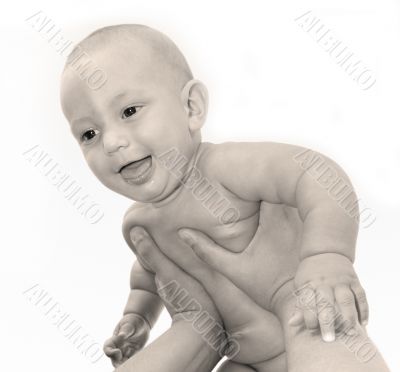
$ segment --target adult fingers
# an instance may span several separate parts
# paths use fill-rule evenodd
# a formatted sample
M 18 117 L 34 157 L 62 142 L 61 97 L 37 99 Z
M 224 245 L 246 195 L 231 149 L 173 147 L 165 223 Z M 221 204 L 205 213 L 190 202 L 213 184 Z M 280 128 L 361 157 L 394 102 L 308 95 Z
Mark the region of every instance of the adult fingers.
M 215 307 L 205 289 L 192 277 L 185 272 L 180 267 L 167 257 L 163 253 L 152 239 L 143 228 L 135 227 L 131 232 L 131 238 L 139 255 L 152 269 L 156 273 L 155 280 L 157 286 L 157 290 L 171 316 L 176 316 L 177 313 L 184 313 L 188 314 L 193 313 L 202 309 L 208 311 L 215 319 L 219 319 L 219 315 L 216 311 Z
M 182 264 L 183 269 L 187 272 L 190 268 L 194 273 L 199 267 L 204 266 L 200 272 L 203 276 L 205 271 L 212 271 L 212 269 L 197 257 L 193 252 L 184 247 L 177 247 L 175 253 L 179 259 L 179 264 L 169 258 L 162 252 L 149 234 L 141 227 L 136 227 L 131 230 L 131 238 L 140 259 L 155 272 L 159 284 L 171 281 L 172 280 L 178 280 L 177 275 L 185 279 L 185 275 L 180 266 Z M 182 282 L 188 282 L 187 278 Z
M 238 254 L 233 253 L 217 244 L 211 239 L 200 231 L 185 228 L 179 230 L 178 234 L 184 242 L 190 246 L 198 257 L 217 271 L 226 275 L 229 273 L 229 269 L 234 265 L 238 258 Z
M 140 259 L 144 261 L 146 265 L 150 267 L 154 272 L 158 272 L 162 267 L 162 271 L 163 271 L 169 268 L 174 268 L 174 266 L 170 260 L 163 254 L 154 241 L 144 228 L 140 227 L 134 227 L 130 232 L 130 236 L 133 243 L 140 257 Z
M 140 227 L 135 227 L 130 231 L 130 236 L 139 257 L 156 273 L 155 277 L 155 281 L 158 293 L 163 300 L 167 308 L 171 315 L 178 311 L 183 310 L 172 301 L 181 290 L 187 291 L 189 290 L 187 276 L 176 264 L 163 254 L 154 241 L 144 229 Z

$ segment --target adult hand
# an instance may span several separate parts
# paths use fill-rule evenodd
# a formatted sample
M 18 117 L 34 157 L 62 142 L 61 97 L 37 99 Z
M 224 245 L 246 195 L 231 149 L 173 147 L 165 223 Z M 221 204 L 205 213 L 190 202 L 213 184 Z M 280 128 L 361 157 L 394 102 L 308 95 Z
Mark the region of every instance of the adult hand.
M 207 312 L 217 323 L 221 324 L 221 320 L 218 312 L 211 298 L 200 284 L 162 253 L 154 241 L 142 227 L 136 227 L 131 230 L 131 239 L 140 258 L 145 264 L 149 268 L 155 273 L 155 280 L 160 297 L 164 300 L 165 306 L 173 321 L 190 319 L 202 311 Z
M 195 322 L 202 315 L 208 314 L 217 325 L 220 321 L 219 313 L 223 320 L 227 338 L 221 349 L 232 361 L 247 364 L 255 364 L 274 358 L 283 353 L 284 349 L 282 330 L 278 319 L 273 315 L 258 305 L 245 293 L 237 287 L 223 275 L 206 264 L 201 264 L 196 260 L 197 265 L 191 265 L 189 260 L 194 256 L 186 254 L 189 268 L 197 268 L 186 273 L 162 253 L 153 240 L 143 228 L 136 227 L 132 230 L 131 237 L 139 256 L 156 274 L 156 281 L 160 297 L 164 299 L 167 308 L 174 320 L 183 318 Z M 199 244 L 208 244 L 211 242 L 202 240 Z M 215 305 L 218 310 L 216 313 Z

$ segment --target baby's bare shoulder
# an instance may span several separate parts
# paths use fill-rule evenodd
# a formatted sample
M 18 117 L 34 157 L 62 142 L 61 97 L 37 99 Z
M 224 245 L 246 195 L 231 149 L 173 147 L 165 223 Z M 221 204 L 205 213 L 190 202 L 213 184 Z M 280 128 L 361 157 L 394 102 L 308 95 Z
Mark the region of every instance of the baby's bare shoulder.
M 226 156 L 231 156 L 239 152 L 242 147 L 243 143 L 237 142 L 226 142 L 217 144 L 209 143 L 203 143 L 202 148 L 201 157 L 200 155 L 198 166 L 202 168 L 208 169 L 212 169 L 213 167 L 217 167 L 221 164 L 223 164 L 226 159 Z
M 231 174 L 233 170 L 237 170 L 243 163 L 248 167 L 250 163 L 255 164 L 263 162 L 265 164 L 266 160 L 273 159 L 275 154 L 287 153 L 289 158 L 290 153 L 293 152 L 293 146 L 285 144 L 270 142 L 226 142 L 218 144 L 208 144 L 202 156 L 202 167 L 213 173 L 217 176 L 222 172 L 223 174 L 227 173 Z
M 285 152 L 293 152 L 293 149 L 298 147 L 293 145 L 264 141 L 266 142 L 226 142 L 218 144 L 207 144 L 204 153 L 204 159 L 211 163 L 208 164 L 218 163 L 222 163 L 226 165 L 226 160 L 231 159 L 240 158 L 244 156 L 249 157 L 258 157 L 260 153 Z

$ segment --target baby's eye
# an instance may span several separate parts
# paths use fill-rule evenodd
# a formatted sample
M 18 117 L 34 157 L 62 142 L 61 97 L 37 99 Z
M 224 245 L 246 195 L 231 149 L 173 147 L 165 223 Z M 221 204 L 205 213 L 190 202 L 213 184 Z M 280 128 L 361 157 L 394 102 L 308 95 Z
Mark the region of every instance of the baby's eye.
M 89 142 L 100 132 L 96 129 L 90 128 L 83 133 L 81 137 L 82 142 L 88 143 Z
M 127 118 L 136 114 L 142 107 L 140 106 L 131 106 L 124 109 L 122 116 L 123 118 Z

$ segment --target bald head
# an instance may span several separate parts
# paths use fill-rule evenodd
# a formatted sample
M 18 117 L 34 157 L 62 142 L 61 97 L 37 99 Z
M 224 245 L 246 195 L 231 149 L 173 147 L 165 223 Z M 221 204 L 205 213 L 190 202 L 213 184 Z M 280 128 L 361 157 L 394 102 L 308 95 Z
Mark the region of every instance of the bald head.
M 118 48 L 122 53 L 126 51 L 133 55 L 143 53 L 144 48 L 148 53 L 152 63 L 157 63 L 164 72 L 169 74 L 181 89 L 189 80 L 193 79 L 193 75 L 185 58 L 174 42 L 165 35 L 158 31 L 147 26 L 135 24 L 123 24 L 104 27 L 95 31 L 78 43 L 67 58 L 66 67 L 75 57 L 75 52 L 83 50 L 90 55 L 95 52 L 103 50 L 109 47 Z

